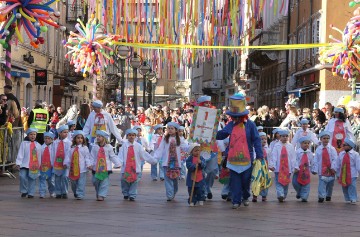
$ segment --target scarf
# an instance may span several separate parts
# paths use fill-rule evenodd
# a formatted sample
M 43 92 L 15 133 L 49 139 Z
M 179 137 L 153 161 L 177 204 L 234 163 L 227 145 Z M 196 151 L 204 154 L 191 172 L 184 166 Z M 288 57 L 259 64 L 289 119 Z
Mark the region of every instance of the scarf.
M 176 142 L 174 138 L 170 138 L 169 156 L 168 159 L 168 165 L 166 173 L 167 177 L 168 177 L 171 179 L 175 179 L 179 177 L 180 175 L 180 168 L 178 162 L 177 154 L 176 149 Z
M 344 143 L 345 135 L 346 137 L 344 126 L 344 122 L 340 120 L 335 121 L 334 130 L 332 138 L 332 146 L 337 150 L 338 154 L 342 151 L 342 144 Z
M 124 175 L 124 178 L 127 183 L 133 183 L 137 181 L 136 167 L 136 163 L 134 150 L 134 146 L 132 145 L 131 144 L 128 148 L 126 163 Z
M 231 136 L 229 147 L 228 158 L 228 162 L 233 165 L 246 166 L 250 164 L 251 163 L 251 159 L 248 147 L 248 145 L 246 137 L 246 133 L 244 123 L 238 123 L 240 124 L 234 126 L 232 131 Z
M 299 167 L 299 173 L 297 178 L 297 182 L 302 185 L 306 185 L 310 183 L 310 176 L 309 161 L 308 157 L 306 153 L 307 152 L 304 152 L 301 159 Z
M 101 130 L 106 131 L 105 119 L 103 114 L 101 113 L 97 113 L 95 116 L 93 129 L 92 130 L 92 137 L 95 138 L 96 136 L 96 132 L 97 130 Z
M 278 181 L 281 185 L 286 186 L 290 183 L 289 166 L 288 155 L 287 151 L 286 146 L 282 146 L 282 148 L 280 156 L 280 164 L 278 177 Z
M 343 158 L 341 167 L 340 174 L 339 183 L 344 187 L 350 186 L 352 178 L 351 175 L 350 160 L 350 156 L 348 152 L 346 152 Z
M 31 142 L 30 145 L 30 151 L 29 168 L 29 177 L 33 179 L 35 179 L 40 175 L 39 168 L 39 159 L 38 161 L 37 151 L 36 147 L 35 142 Z
M 74 150 L 72 155 L 70 167 L 69 176 L 70 179 L 75 181 L 79 179 L 80 177 L 80 161 L 79 152 L 79 148 L 77 145 Z
M 96 165 L 96 169 L 95 178 L 99 179 L 100 180 L 105 180 L 107 177 L 108 179 L 108 173 L 107 168 L 106 157 L 104 147 L 100 147 L 98 152 Z
M 201 182 L 199 181 L 203 180 L 202 172 L 199 168 L 199 166 L 195 175 L 195 171 L 193 172 L 192 172 L 191 176 L 191 180 L 194 180 L 195 178 L 195 182 Z M 198 166 L 201 164 L 198 164 L 199 157 L 193 157 L 192 162 L 194 165 Z
M 64 144 L 63 140 L 60 140 L 60 141 L 57 148 L 54 165 L 54 173 L 59 176 L 63 175 L 64 167 L 63 168 L 63 163 L 65 156 L 64 148 Z
M 50 155 L 49 147 L 47 145 L 44 150 L 42 157 L 40 170 L 42 175 L 43 174 L 47 177 L 45 178 L 51 177 L 51 173 L 52 171 Z
M 326 147 L 324 147 L 322 153 L 322 162 L 321 175 L 324 176 L 329 177 L 334 175 L 331 169 L 331 165 L 329 152 L 328 151 Z

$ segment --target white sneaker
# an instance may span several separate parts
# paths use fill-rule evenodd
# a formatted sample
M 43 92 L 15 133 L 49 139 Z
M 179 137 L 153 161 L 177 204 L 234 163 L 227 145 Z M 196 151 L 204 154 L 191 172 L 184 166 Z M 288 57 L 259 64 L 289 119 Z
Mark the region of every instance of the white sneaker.
M 202 206 L 204 205 L 204 201 L 199 201 L 199 205 Z
M 355 205 L 356 205 L 356 201 L 351 201 L 350 204 Z
M 243 200 L 244 207 L 245 206 L 249 206 L 249 200 Z
M 57 196 L 55 195 L 57 194 L 53 193 L 49 195 L 51 196 L 49 197 L 55 198 Z
M 194 207 L 196 205 L 194 203 L 190 203 L 189 205 L 190 207 Z

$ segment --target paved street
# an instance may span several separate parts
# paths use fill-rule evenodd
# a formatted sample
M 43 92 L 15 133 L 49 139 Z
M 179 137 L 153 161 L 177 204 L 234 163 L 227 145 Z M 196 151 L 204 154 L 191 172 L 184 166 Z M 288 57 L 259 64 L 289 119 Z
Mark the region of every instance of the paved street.
M 319 204 L 317 200 L 317 177 L 312 178 L 312 192 L 308 203 L 302 203 L 295 199 L 295 194 L 292 186 L 286 203 L 280 204 L 276 201 L 274 188 L 272 186 L 267 203 L 252 203 L 247 207 L 242 206 L 236 210 L 231 210 L 231 204 L 221 200 L 220 193 L 221 186 L 217 181 L 213 190 L 214 196 L 213 200 L 207 201 L 203 207 L 187 207 L 187 193 L 184 181 L 181 180 L 179 193 L 174 202 L 166 202 L 164 183 L 159 181 L 155 182 L 151 181 L 149 171 L 147 166 L 139 187 L 138 197 L 135 202 L 124 201 L 121 194 L 119 183 L 119 174 L 117 170 L 111 177 L 112 183 L 108 198 L 103 202 L 96 202 L 94 189 L 91 185 L 89 175 L 85 199 L 80 201 L 74 200 L 70 191 L 68 200 L 47 199 L 41 199 L 37 196 L 33 199 L 21 199 L 18 190 L 18 179 L 12 180 L 5 177 L 0 177 L 0 236 L 49 236 L 53 237 L 74 236 L 175 236 L 309 236 L 360 236 L 360 223 L 359 219 L 360 203 L 353 205 L 344 203 L 342 193 L 339 184 L 335 185 L 333 201 L 329 203 Z

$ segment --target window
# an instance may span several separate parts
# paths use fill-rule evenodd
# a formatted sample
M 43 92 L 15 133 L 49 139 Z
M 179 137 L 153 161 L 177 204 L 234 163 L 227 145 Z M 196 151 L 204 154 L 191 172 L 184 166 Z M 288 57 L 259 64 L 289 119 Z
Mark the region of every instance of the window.
M 46 102 L 47 102 L 46 96 L 47 96 L 46 90 L 46 86 L 44 86 L 43 91 L 43 101 Z
M 320 18 L 316 19 L 315 18 L 312 24 L 312 43 L 319 43 L 320 41 Z M 312 51 L 312 56 L 316 56 L 319 52 L 319 48 L 313 48 Z
M 48 100 L 49 104 L 52 104 L 52 89 L 50 86 L 49 90 L 48 94 L 49 92 L 48 97 L 48 98 L 49 102 Z
M 25 93 L 25 102 L 26 108 L 32 108 L 32 86 L 29 82 L 26 86 Z

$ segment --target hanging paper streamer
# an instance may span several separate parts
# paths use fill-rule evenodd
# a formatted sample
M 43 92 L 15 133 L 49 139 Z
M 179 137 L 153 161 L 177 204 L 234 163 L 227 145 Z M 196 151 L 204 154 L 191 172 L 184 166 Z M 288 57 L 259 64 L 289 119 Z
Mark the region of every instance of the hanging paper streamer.
M 2 23 L 0 27 L 0 44 L 2 44 L 4 48 L 8 48 L 7 36 L 11 35 L 10 39 L 14 35 L 17 41 L 24 42 L 24 37 L 21 33 L 21 29 L 24 28 L 26 35 L 30 40 L 31 44 L 34 48 L 38 48 L 39 44 L 44 44 L 45 40 L 40 34 L 47 31 L 48 29 L 46 25 L 50 25 L 57 28 L 61 26 L 56 23 L 56 19 L 60 17 L 60 12 L 56 11 L 49 6 L 55 2 L 55 0 L 46 1 L 34 0 L 4 0 L 0 2 L 6 3 L 6 5 L 0 9 L 0 22 Z M 67 28 L 62 27 L 62 31 Z
M 64 42 L 65 45 L 69 50 L 65 57 L 68 58 L 70 57 L 70 63 L 74 65 L 75 69 L 75 72 L 81 72 L 85 78 L 90 74 L 100 75 L 101 69 L 107 68 L 108 65 L 114 63 L 113 56 L 114 53 L 111 47 L 113 45 L 112 41 L 115 37 L 108 35 L 96 18 L 94 14 L 92 14 L 89 20 L 85 26 L 80 19 L 77 20 L 78 22 L 75 27 L 79 33 L 71 32 L 67 42 Z
M 344 32 L 334 26 L 331 25 L 332 28 L 342 35 L 342 39 L 340 40 L 331 35 L 330 34 L 329 38 L 336 42 L 329 47 L 323 48 L 320 51 L 320 55 L 319 59 L 321 63 L 333 63 L 332 71 L 333 75 L 341 75 L 342 77 L 350 82 L 352 78 L 359 74 L 360 66 L 359 68 L 360 56 L 358 52 L 360 48 L 360 13 L 359 9 L 354 12 L 354 15 L 346 25 Z M 358 1 L 353 1 L 354 7 Z

